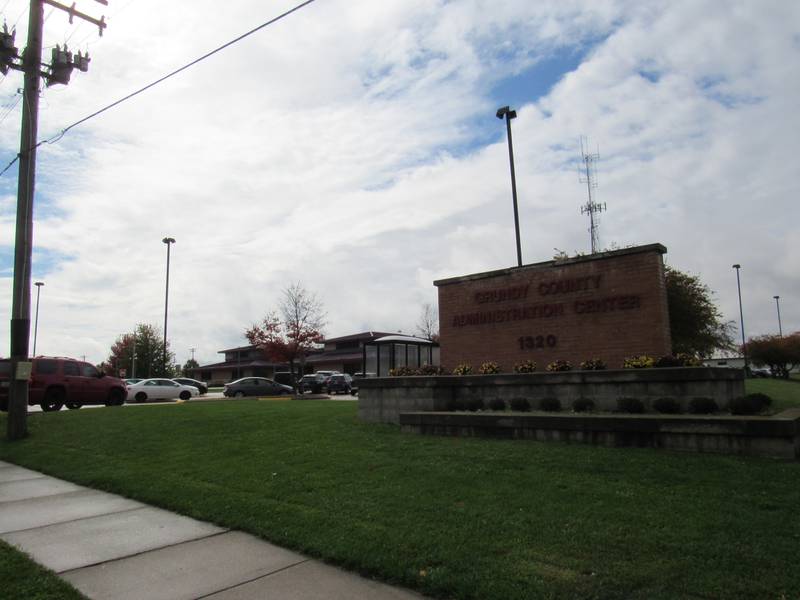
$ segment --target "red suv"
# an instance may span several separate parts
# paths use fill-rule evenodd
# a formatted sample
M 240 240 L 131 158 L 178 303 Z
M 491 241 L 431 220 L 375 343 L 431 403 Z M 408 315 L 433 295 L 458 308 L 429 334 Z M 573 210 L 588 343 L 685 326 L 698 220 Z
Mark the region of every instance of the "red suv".
M 43 411 L 58 411 L 65 405 L 70 409 L 77 409 L 86 404 L 104 404 L 108 406 L 122 405 L 125 401 L 127 394 L 125 383 L 118 378 L 107 376 L 90 363 L 62 357 L 37 357 L 32 359 L 32 370 L 29 382 L 29 405 L 40 405 Z M 8 407 L 11 370 L 11 361 L 3 358 L 0 362 L 0 410 L 7 411 Z

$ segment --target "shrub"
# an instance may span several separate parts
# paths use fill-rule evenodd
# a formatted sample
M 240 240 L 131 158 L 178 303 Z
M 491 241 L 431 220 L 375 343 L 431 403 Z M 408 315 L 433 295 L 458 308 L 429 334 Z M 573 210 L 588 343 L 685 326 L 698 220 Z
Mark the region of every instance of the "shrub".
M 657 368 L 661 368 L 678 367 L 683 366 L 680 360 L 677 356 L 671 355 L 666 355 L 661 357 L 656 360 L 653 366 Z
M 640 414 L 644 412 L 644 405 L 642 401 L 637 398 L 629 397 L 622 397 L 617 400 L 618 411 L 633 414 Z
M 703 364 L 702 360 L 690 354 L 684 353 L 680 353 L 676 355 L 669 355 L 663 356 L 656 360 L 653 366 L 657 368 L 672 367 L 689 367 L 702 366 Z
M 601 359 L 597 358 L 593 358 L 587 360 L 580 363 L 580 370 L 604 370 L 607 368 L 605 363 Z
M 572 370 L 572 365 L 568 361 L 564 360 L 557 360 L 552 362 L 547 365 L 546 370 L 551 372 L 568 371 Z
M 531 405 L 527 398 L 512 398 L 509 403 L 511 410 L 521 412 L 527 412 L 531 410 Z
M 667 397 L 657 399 L 652 406 L 658 413 L 667 414 L 679 414 L 681 411 L 681 405 L 676 399 Z
M 572 404 L 572 410 L 575 412 L 588 412 L 594 410 L 595 405 L 593 400 L 588 398 L 579 398 L 574 400 Z
M 541 410 L 549 412 L 560 412 L 562 408 L 561 403 L 559 399 L 554 397 L 545 397 L 540 400 L 539 406 Z
M 537 366 L 536 362 L 530 360 L 526 360 L 521 363 L 518 363 L 514 365 L 513 369 L 515 373 L 531 373 L 536 370 Z
M 424 365 L 418 369 L 418 374 L 427 376 L 442 375 L 444 374 L 444 370 L 441 366 L 431 365 Z
M 688 406 L 688 412 L 692 414 L 711 414 L 717 412 L 719 408 L 715 400 L 707 397 L 697 397 L 691 399 Z
M 505 401 L 501 398 L 493 398 L 488 403 L 488 408 L 493 411 L 505 411 Z
M 397 367 L 389 370 L 389 376 L 412 376 L 421 374 L 415 369 L 410 367 L 405 366 L 401 367 Z
M 466 400 L 465 404 L 468 411 L 473 412 L 479 411 L 484 409 L 484 402 L 482 398 L 477 397 L 473 397 Z
M 484 374 L 497 374 L 501 372 L 500 366 L 495 362 L 491 361 L 487 361 L 482 364 L 479 368 L 479 373 Z
M 623 369 L 632 369 L 649 368 L 653 367 L 655 362 L 653 358 L 645 355 L 638 356 L 625 358 L 623 364 Z
M 458 364 L 453 371 L 453 375 L 467 375 L 472 374 L 473 369 L 471 365 L 467 364 Z
M 760 413 L 771 405 L 772 399 L 767 395 L 760 393 L 754 393 L 738 398 L 732 400 L 730 404 L 730 412 L 735 415 L 754 415 Z

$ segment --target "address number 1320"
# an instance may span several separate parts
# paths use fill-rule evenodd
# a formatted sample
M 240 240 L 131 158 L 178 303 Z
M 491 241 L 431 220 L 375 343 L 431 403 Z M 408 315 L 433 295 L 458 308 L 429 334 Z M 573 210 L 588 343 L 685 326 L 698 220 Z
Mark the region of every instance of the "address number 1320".
M 540 335 L 536 336 L 522 336 L 517 339 L 521 350 L 529 350 L 545 348 L 545 347 L 552 348 L 557 346 L 557 338 L 553 334 L 544 336 Z

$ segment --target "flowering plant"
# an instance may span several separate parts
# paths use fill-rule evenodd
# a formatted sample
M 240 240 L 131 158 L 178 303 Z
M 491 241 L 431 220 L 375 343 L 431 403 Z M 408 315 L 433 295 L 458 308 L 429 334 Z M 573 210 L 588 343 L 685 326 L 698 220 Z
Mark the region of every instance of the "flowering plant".
M 589 359 L 580 363 L 580 370 L 606 370 L 606 365 L 601 359 L 597 358 L 592 358 L 594 359 Z
M 471 365 L 467 364 L 460 364 L 453 369 L 453 375 L 467 375 L 472 374 L 473 369 Z
M 623 363 L 623 369 L 633 369 L 650 368 L 654 366 L 655 360 L 651 357 L 644 355 L 639 356 L 631 357 L 625 359 Z
M 572 364 L 565 360 L 557 360 L 552 362 L 547 365 L 546 370 L 552 372 L 564 371 L 568 371 L 572 370 Z
M 481 364 L 479 368 L 479 373 L 484 374 L 497 374 L 501 372 L 500 366 L 496 362 L 488 361 Z
M 530 373 L 536 370 L 537 366 L 536 362 L 529 359 L 519 363 L 515 364 L 513 368 L 515 373 Z

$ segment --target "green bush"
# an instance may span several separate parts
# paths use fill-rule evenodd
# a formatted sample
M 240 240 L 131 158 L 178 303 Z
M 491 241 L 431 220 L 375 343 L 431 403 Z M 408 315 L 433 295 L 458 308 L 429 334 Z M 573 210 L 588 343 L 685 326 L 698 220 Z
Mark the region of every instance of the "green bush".
M 460 364 L 453 369 L 453 375 L 468 375 L 472 374 L 473 370 L 471 365 L 467 364 Z
M 424 375 L 429 376 L 442 375 L 444 374 L 444 370 L 441 366 L 431 365 L 424 365 L 418 369 L 418 375 Z
M 656 360 L 653 366 L 657 368 L 672 367 L 690 367 L 703 366 L 703 361 L 700 359 L 690 354 L 684 353 L 679 353 L 676 355 L 669 355 L 663 356 Z
M 560 412 L 562 408 L 561 403 L 559 399 L 554 397 L 545 397 L 540 400 L 539 405 L 540 409 L 544 411 L 551 412 Z
M 711 414 L 717 412 L 719 408 L 715 400 L 707 397 L 697 397 L 691 399 L 688 405 L 688 412 L 692 414 Z
M 593 411 L 595 407 L 594 400 L 587 398 L 579 398 L 574 400 L 572 404 L 572 410 L 575 412 L 588 412 Z
M 500 366 L 496 362 L 488 361 L 481 364 L 479 368 L 479 374 L 497 374 L 501 372 Z
M 521 412 L 527 412 L 531 410 L 531 404 L 527 398 L 512 398 L 509 403 L 511 410 Z
M 401 367 L 397 367 L 389 370 L 389 376 L 412 376 L 419 375 L 419 373 L 416 369 L 406 366 Z
M 546 368 L 547 371 L 554 372 L 568 371 L 572 370 L 572 364 L 565 360 L 557 360 L 548 364 Z
M 505 411 L 505 401 L 501 398 L 493 398 L 488 403 L 488 408 L 493 411 Z
M 604 370 L 607 368 L 605 362 L 598 358 L 592 358 L 594 359 L 589 359 L 580 363 L 580 370 Z
M 634 414 L 640 414 L 644 412 L 644 405 L 642 401 L 637 398 L 629 397 L 622 397 L 617 400 L 617 407 L 619 412 Z
M 476 412 L 484 409 L 484 402 L 482 398 L 475 397 L 467 399 L 465 403 L 467 411 Z
M 652 406 L 658 413 L 667 414 L 679 414 L 681 411 L 681 405 L 675 398 L 667 397 L 657 399 Z
M 638 356 L 625 358 L 623 364 L 623 369 L 633 369 L 650 368 L 654 366 L 655 362 L 653 358 L 645 355 Z
M 526 360 L 521 363 L 518 363 L 514 365 L 513 369 L 515 373 L 531 373 L 536 371 L 537 367 L 537 363 L 531 360 Z
M 771 405 L 772 399 L 768 395 L 761 393 L 754 393 L 732 400 L 729 408 L 731 413 L 735 415 L 754 415 L 760 413 Z

